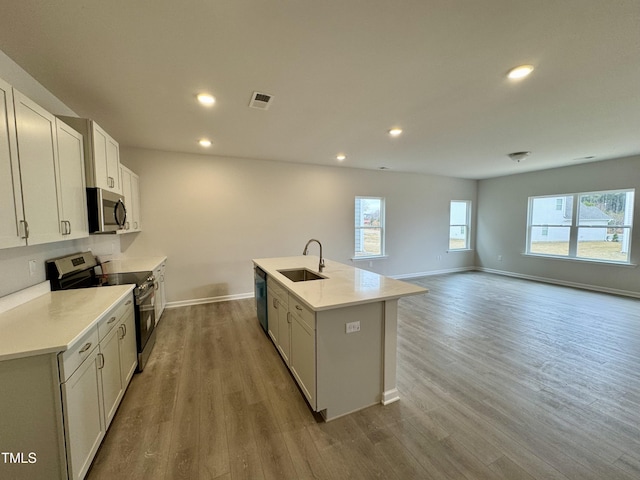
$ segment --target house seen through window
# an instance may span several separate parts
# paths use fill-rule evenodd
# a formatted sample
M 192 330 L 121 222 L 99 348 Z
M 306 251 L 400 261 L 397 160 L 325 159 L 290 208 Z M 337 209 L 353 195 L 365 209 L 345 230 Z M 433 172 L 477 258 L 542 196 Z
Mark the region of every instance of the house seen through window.
M 384 255 L 384 198 L 376 197 L 355 197 L 355 257 L 371 257 Z
M 580 193 L 533 197 L 529 198 L 527 241 L 527 253 L 548 256 L 554 256 L 621 263 L 628 263 L 630 259 L 631 237 L 633 217 L 634 190 L 611 191 Z
M 470 218 L 471 202 L 454 200 L 450 202 L 450 220 L 449 243 L 449 250 L 461 250 L 470 248 Z

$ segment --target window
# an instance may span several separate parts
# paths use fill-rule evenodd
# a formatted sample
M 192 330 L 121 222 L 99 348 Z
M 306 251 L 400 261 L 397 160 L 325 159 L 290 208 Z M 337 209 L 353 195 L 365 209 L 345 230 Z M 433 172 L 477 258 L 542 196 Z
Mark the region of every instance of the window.
M 471 201 L 459 201 L 455 200 L 450 202 L 450 221 L 449 244 L 449 250 L 461 250 L 470 248 L 470 219 Z
M 634 190 L 620 190 L 616 191 L 593 192 L 534 197 L 529 198 L 527 242 L 527 253 L 539 255 L 564 257 L 618 263 L 629 263 L 633 217 Z
M 384 255 L 384 198 L 372 197 L 355 197 L 355 257 L 372 257 Z

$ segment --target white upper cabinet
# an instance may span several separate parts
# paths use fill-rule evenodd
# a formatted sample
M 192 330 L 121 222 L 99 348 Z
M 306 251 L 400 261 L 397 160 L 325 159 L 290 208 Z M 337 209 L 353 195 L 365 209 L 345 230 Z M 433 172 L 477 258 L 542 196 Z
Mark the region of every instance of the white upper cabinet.
M 57 153 L 55 117 L 14 88 L 14 103 L 16 130 L 25 222 L 27 243 L 33 245 L 62 240 L 62 235 L 58 207 L 58 187 L 56 175 Z
M 121 182 L 124 199 L 127 212 L 127 219 L 124 230 L 124 233 L 137 232 L 141 230 L 140 212 L 140 201 L 139 176 L 123 165 L 121 165 Z
M 86 195 L 84 161 L 83 136 L 60 120 L 56 118 L 58 156 L 59 200 L 59 207 L 61 222 L 61 232 L 65 239 L 73 239 L 87 237 L 89 233 L 88 228 Z
M 26 239 L 21 230 L 24 226 L 22 198 L 15 131 L 15 122 L 12 87 L 0 78 L 0 219 L 0 248 L 7 248 L 26 245 Z
M 98 187 L 115 193 L 123 194 L 120 176 L 119 144 L 106 132 L 92 120 L 74 117 L 60 116 L 59 118 L 82 134 L 84 138 L 86 182 L 87 187 Z

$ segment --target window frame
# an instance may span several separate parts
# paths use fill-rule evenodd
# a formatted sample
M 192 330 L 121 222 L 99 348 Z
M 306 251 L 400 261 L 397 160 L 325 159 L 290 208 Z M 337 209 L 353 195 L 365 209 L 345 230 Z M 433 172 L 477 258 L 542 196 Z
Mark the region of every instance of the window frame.
M 450 200 L 449 207 L 449 234 L 448 247 L 447 251 L 453 252 L 460 251 L 471 250 L 471 220 L 472 216 L 471 214 L 472 204 L 472 200 Z M 462 227 L 466 229 L 465 242 L 465 246 L 461 248 L 451 248 L 451 229 L 456 227 Z M 466 214 L 465 223 L 452 223 L 451 218 L 452 207 L 453 203 L 464 203 L 466 206 Z
M 386 203 L 385 197 L 371 196 L 363 196 L 357 195 L 354 200 L 354 253 L 353 260 L 358 260 L 382 258 L 386 258 L 385 247 L 385 243 Z M 364 200 L 380 200 L 380 226 L 365 226 L 356 224 L 357 202 Z M 378 254 L 359 253 L 356 249 L 356 243 L 358 240 L 358 232 L 367 230 L 380 230 L 380 253 Z
M 591 191 L 532 196 L 528 197 L 525 255 L 548 258 L 586 262 L 592 262 L 616 265 L 631 265 L 631 258 L 633 223 L 635 213 L 634 209 L 635 199 L 635 188 L 624 188 L 620 189 Z M 629 193 L 633 194 L 631 205 L 625 205 L 625 211 L 630 208 L 630 214 L 631 224 L 613 225 L 592 225 L 581 223 L 580 217 L 581 199 L 585 196 L 611 194 L 622 194 Z M 580 229 L 594 229 L 613 228 L 626 230 L 625 234 L 628 239 L 626 260 L 617 260 L 579 256 L 578 251 L 580 243 Z M 566 198 L 572 197 L 570 224 L 558 223 L 533 223 L 533 204 L 536 199 L 553 198 L 563 197 L 563 203 Z M 568 249 L 567 255 L 532 252 L 533 228 L 547 229 L 551 228 L 569 228 Z

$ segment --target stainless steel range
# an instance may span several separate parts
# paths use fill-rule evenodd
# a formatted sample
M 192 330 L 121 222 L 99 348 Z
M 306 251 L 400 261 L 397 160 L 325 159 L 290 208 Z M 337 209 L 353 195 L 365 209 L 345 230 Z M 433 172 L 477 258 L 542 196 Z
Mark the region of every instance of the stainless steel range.
M 136 284 L 135 290 L 134 288 L 136 335 L 138 354 L 138 371 L 141 372 L 145 366 L 155 343 L 155 311 L 154 307 L 156 283 L 152 272 L 103 273 L 102 267 L 91 252 L 83 252 L 45 261 L 47 276 L 53 290 L 61 290 L 127 284 Z

